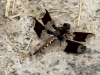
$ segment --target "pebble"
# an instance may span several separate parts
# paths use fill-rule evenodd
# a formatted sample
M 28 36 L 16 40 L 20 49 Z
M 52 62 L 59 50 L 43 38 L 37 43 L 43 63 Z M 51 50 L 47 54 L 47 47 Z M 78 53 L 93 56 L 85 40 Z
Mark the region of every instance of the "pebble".
M 100 64 L 98 64 L 95 66 L 96 70 L 100 72 Z
M 34 73 L 31 75 L 40 75 L 40 73 Z
M 91 53 L 91 49 L 90 48 L 86 48 L 85 54 L 86 53 Z
M 0 47 L 3 47 L 3 45 L 4 44 L 0 43 Z
M 18 32 L 14 32 L 13 35 L 14 36 L 18 36 L 20 34 Z
M 100 52 L 96 50 L 94 50 L 93 53 L 95 53 L 100 54 Z
M 57 60 L 54 64 L 54 65 L 58 65 L 59 64 L 59 60 Z
M 10 72 L 9 75 L 19 75 L 14 71 L 12 72 Z
M 0 71 L 0 75 L 5 75 L 4 71 Z

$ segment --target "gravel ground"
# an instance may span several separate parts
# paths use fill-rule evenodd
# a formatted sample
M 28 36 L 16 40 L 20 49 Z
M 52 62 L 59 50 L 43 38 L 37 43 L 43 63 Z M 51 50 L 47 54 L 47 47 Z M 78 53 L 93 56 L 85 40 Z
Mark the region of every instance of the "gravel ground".
M 78 26 L 79 12 L 79 7 L 81 3 L 80 0 L 0 0 L 0 75 L 100 75 L 100 34 L 99 36 L 100 30 L 100 0 L 82 0 L 81 15 L 79 27 L 76 26 Z M 87 48 L 85 53 L 81 54 L 69 54 L 64 52 L 64 48 L 66 47 L 67 43 L 63 41 L 61 43 L 57 40 L 50 45 L 42 51 L 36 55 L 31 54 L 35 51 L 44 43 L 48 36 L 45 31 L 43 33 L 41 38 L 38 38 L 33 28 L 34 28 L 35 23 L 33 19 L 34 18 L 36 18 L 43 24 L 41 20 L 45 12 L 45 9 L 47 9 L 53 19 L 56 26 L 60 26 L 64 23 L 66 23 L 66 22 L 71 24 L 71 27 L 70 31 L 73 32 L 77 31 L 81 32 L 81 31 L 85 32 L 89 32 L 95 34 L 95 36 L 87 39 L 87 42 L 81 44 L 85 44 Z

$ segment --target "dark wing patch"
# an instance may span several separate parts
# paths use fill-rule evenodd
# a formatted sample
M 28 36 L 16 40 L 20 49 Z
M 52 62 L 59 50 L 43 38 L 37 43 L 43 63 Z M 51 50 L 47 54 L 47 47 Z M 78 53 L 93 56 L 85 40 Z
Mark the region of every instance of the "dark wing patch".
M 52 27 L 56 30 L 57 30 L 57 28 L 53 23 Z
M 82 44 L 72 41 L 68 40 L 65 41 L 68 43 L 67 46 L 64 51 L 70 53 L 83 53 L 85 51 L 86 47 L 87 46 L 83 46 Z
M 85 42 L 85 40 L 88 34 L 92 34 L 91 33 L 79 32 L 76 32 L 72 33 L 76 36 L 73 38 L 73 40 L 83 42 Z
M 42 32 L 42 30 L 46 29 L 45 28 L 40 22 L 35 19 L 36 22 L 35 25 L 34 29 L 38 36 L 39 38 Z
M 47 22 L 52 20 L 50 16 L 48 11 L 45 9 L 46 11 L 46 13 L 42 19 L 42 20 L 45 26 L 47 23 Z
M 53 32 L 49 30 L 47 30 L 48 35 L 49 34 L 53 34 Z

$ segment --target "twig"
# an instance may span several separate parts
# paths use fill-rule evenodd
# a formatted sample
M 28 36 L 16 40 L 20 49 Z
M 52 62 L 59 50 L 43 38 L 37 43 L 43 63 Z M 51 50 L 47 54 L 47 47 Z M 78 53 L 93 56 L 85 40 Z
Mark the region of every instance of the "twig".
M 80 20 L 81 16 L 82 4 L 82 0 L 80 0 L 80 4 L 79 11 L 78 22 L 78 28 L 80 25 Z

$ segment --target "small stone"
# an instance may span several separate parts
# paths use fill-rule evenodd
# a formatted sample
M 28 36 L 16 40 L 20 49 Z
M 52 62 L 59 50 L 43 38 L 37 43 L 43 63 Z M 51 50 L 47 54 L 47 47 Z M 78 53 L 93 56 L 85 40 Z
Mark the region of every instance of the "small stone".
M 88 27 L 83 27 L 83 30 L 86 30 L 87 28 Z
M 95 66 L 96 70 L 100 72 L 100 64 L 99 64 Z
M 57 60 L 54 64 L 54 65 L 58 65 L 59 64 L 59 60 Z
M 9 75 L 19 75 L 14 71 L 12 72 L 10 72 Z
M 3 45 L 4 44 L 0 43 L 0 47 L 3 47 Z
M 71 61 L 75 61 L 73 62 L 77 61 L 77 58 L 75 58 Z
M 72 75 L 72 72 L 69 72 L 68 75 Z M 66 75 L 65 73 L 64 75 Z
M 48 74 L 50 71 L 47 71 Z
M 0 71 L 0 75 L 5 75 L 5 72 L 4 71 Z
M 81 63 L 84 64 L 86 63 L 86 60 L 82 60 Z
M 40 75 L 40 73 L 34 73 L 31 75 Z
M 30 40 L 30 38 L 28 37 L 25 39 Z
M 78 67 L 74 69 L 77 75 L 87 75 L 85 74 L 87 69 L 85 68 L 87 67 L 80 67 L 82 66 Z
M 85 54 L 86 53 L 91 53 L 91 49 L 90 48 L 86 48 Z
M 92 59 L 94 57 L 88 56 L 87 55 L 88 59 Z
M 37 10 L 40 10 L 42 8 L 38 7 L 37 6 Z
M 14 32 L 13 35 L 14 36 L 18 36 L 19 35 L 18 32 Z
M 14 18 L 17 20 L 20 20 L 20 16 L 18 16 Z
M 76 65 L 72 63 L 68 63 L 68 65 L 69 65 L 73 68 L 77 67 L 76 66 Z
M 100 54 L 100 52 L 96 50 L 94 50 L 93 53 L 95 53 Z
M 42 64 L 44 64 L 46 63 L 41 61 Z

